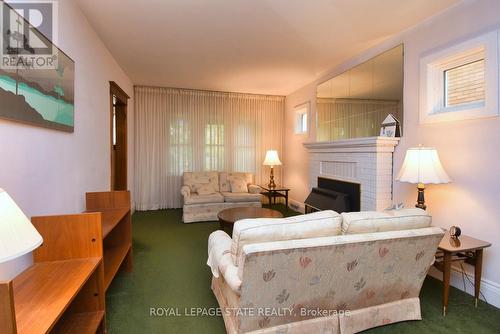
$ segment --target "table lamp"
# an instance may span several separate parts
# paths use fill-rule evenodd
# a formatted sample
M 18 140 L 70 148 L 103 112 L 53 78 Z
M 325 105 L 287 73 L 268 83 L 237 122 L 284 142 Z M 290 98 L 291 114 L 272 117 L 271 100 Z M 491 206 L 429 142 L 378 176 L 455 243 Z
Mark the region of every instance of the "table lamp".
M 278 156 L 278 152 L 275 150 L 268 150 L 266 153 L 265 159 L 263 163 L 263 165 L 272 167 L 271 168 L 270 175 L 270 181 L 268 185 L 268 187 L 272 189 L 276 187 L 276 183 L 275 185 L 274 178 L 273 167 L 276 166 L 282 165 L 282 164 Z
M 3 276 L 12 276 L 7 274 L 12 271 L 11 266 L 6 262 L 23 257 L 41 245 L 43 241 L 42 237 L 7 192 L 0 188 L 0 280 L 7 280 L 13 278 Z M 17 274 L 27 268 L 20 268 L 18 264 L 16 270 Z M 31 257 L 29 261 L 31 265 Z
M 426 210 L 426 207 L 424 197 L 425 184 L 439 184 L 451 182 L 441 163 L 436 149 L 419 146 L 419 147 L 408 149 L 402 166 L 396 179 L 401 182 L 406 182 L 414 184 L 417 184 L 418 194 L 416 207 Z

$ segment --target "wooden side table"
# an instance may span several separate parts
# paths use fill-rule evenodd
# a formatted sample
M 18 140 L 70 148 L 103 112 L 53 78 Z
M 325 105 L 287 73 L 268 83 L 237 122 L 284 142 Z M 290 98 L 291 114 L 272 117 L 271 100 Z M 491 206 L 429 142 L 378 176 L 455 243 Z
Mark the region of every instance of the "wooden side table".
M 258 185 L 264 190 L 261 194 L 265 196 L 269 199 L 269 205 L 273 204 L 272 203 L 276 204 L 276 198 L 278 197 L 285 198 L 285 203 L 287 208 L 288 206 L 288 193 L 290 189 L 285 187 L 279 186 L 272 188 L 267 185 Z
M 475 270 L 474 276 L 475 298 L 474 300 L 476 308 L 479 299 L 482 270 L 483 249 L 491 246 L 491 243 L 487 242 L 463 235 L 458 238 L 451 238 L 447 230 L 439 245 L 434 266 L 443 273 L 443 295 L 442 299 L 443 303 L 443 315 L 445 316 L 448 309 L 450 284 L 451 268 L 452 262 L 463 261 L 474 266 Z

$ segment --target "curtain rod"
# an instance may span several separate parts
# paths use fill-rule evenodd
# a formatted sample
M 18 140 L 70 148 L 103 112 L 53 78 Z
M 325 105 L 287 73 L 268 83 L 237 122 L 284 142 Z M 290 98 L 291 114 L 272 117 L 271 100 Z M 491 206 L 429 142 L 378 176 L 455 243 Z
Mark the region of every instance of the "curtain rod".
M 285 98 L 287 96 L 281 95 L 259 94 L 253 93 L 232 92 L 230 91 L 219 91 L 215 90 L 199 89 L 190 88 L 172 87 L 155 86 L 143 85 L 134 85 L 134 88 L 152 88 L 159 89 L 172 90 L 185 91 L 200 92 L 219 93 L 224 94 L 245 95 L 249 95 L 263 97 Z

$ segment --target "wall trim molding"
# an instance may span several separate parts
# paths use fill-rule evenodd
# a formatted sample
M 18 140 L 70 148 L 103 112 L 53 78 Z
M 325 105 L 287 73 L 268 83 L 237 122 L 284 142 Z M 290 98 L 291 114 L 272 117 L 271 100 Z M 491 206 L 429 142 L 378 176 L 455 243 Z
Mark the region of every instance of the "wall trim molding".
M 298 210 L 301 213 L 305 213 L 305 205 L 304 203 L 291 198 L 289 198 L 289 207 L 294 210 Z

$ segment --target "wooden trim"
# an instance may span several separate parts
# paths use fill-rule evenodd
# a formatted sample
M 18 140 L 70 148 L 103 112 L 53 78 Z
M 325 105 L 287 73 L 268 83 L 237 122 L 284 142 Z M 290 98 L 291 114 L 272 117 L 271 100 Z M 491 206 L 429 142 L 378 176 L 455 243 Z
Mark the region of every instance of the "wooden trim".
M 127 101 L 129 97 L 114 81 L 110 81 L 110 165 L 111 169 L 110 178 L 110 190 L 126 190 L 128 187 L 128 112 Z M 118 100 L 115 106 L 116 128 L 116 135 L 117 139 L 116 148 L 113 144 L 113 96 L 116 96 L 117 100 Z M 116 174 L 117 170 L 120 171 L 119 180 L 122 180 L 116 185 Z M 119 165 L 119 169 L 115 168 Z
M 116 82 L 112 81 L 110 81 L 110 92 L 117 96 L 119 100 L 123 103 L 127 104 L 127 100 L 130 98 L 124 90 L 120 88 Z
M 13 290 L 12 281 L 8 282 L 0 282 L 0 328 L 2 329 L 2 333 L 7 334 L 16 334 L 17 332 L 16 320 L 14 304 Z

